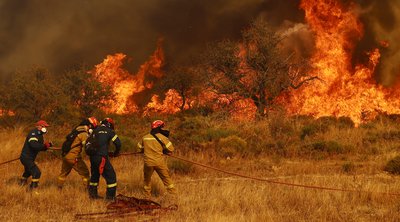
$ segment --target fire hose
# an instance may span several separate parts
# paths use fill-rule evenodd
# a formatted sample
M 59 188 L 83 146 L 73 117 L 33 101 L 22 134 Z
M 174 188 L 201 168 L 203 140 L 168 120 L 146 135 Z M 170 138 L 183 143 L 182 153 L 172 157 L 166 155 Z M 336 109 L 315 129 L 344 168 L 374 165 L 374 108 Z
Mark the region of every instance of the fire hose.
M 185 159 L 181 157 L 176 156 L 169 154 L 168 157 L 172 158 L 188 163 L 210 169 L 230 175 L 249 179 L 259 181 L 275 184 L 294 187 L 298 187 L 310 189 L 314 189 L 332 191 L 346 192 L 363 193 L 372 193 L 384 195 L 395 196 L 399 196 L 400 198 L 400 193 L 382 192 L 376 192 L 359 190 L 347 189 L 336 188 L 311 185 L 298 184 L 272 180 L 264 178 L 254 177 L 246 175 L 228 171 L 211 166 L 196 162 Z M 125 156 L 143 154 L 139 152 L 126 152 L 124 153 L 120 153 L 119 156 Z M 19 158 L 14 159 L 10 160 L 0 163 L 0 166 L 18 160 Z M 55 147 L 47 149 L 50 150 L 61 150 L 61 148 Z
M 18 160 L 21 158 L 17 157 L 19 158 L 16 158 L 6 161 L 0 163 L 0 166 L 13 162 Z M 55 147 L 51 148 L 49 148 L 45 151 L 49 150 L 52 151 L 54 150 L 55 151 L 61 150 L 61 148 Z

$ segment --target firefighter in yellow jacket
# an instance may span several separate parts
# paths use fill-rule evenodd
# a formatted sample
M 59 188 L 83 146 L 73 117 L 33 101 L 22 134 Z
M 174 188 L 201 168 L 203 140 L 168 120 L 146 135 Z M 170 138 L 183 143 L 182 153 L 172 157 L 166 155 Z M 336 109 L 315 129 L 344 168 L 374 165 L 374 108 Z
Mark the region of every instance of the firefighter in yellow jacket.
M 62 167 L 61 172 L 58 177 L 58 187 L 61 189 L 67 177 L 73 169 L 78 172 L 78 173 L 82 178 L 84 185 L 88 187 L 90 176 L 90 174 L 87 166 L 83 160 L 82 155 L 82 151 L 85 145 L 86 140 L 93 129 L 98 126 L 98 122 L 95 117 L 91 117 L 84 120 L 67 136 L 66 141 L 63 145 L 63 156 Z M 69 139 L 70 140 L 69 144 L 65 145 Z
M 165 123 L 160 120 L 155 120 L 151 125 L 151 130 L 149 134 L 145 135 L 142 139 L 142 141 L 138 143 L 138 152 L 144 152 L 144 193 L 147 197 L 151 197 L 151 177 L 154 171 L 156 171 L 162 181 L 168 192 L 172 194 L 176 194 L 176 190 L 174 186 L 173 182 L 170 176 L 168 168 L 165 160 L 163 154 L 168 155 L 175 150 L 168 138 L 169 134 L 169 131 L 161 129 L 164 127 Z

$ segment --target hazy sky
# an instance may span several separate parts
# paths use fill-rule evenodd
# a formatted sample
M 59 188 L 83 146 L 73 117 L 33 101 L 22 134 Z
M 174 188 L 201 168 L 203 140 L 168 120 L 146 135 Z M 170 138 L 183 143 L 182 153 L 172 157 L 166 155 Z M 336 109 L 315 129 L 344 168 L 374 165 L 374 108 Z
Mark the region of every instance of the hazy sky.
M 280 25 L 284 20 L 301 21 L 303 17 L 302 12 L 298 8 L 298 2 L 293 0 L 278 1 L 270 0 L 148 0 L 70 0 L 66 1 L 58 0 L 0 0 L 0 73 L 5 74 L 34 65 L 44 66 L 54 72 L 59 72 L 78 64 L 85 63 L 92 65 L 99 63 L 108 54 L 123 52 L 133 59 L 130 68 L 133 72 L 153 53 L 158 38 L 163 37 L 167 59 L 179 61 L 204 48 L 205 43 L 226 38 L 239 38 L 242 29 L 248 25 L 251 20 L 260 16 L 268 16 L 271 24 Z M 282 17 L 281 11 L 292 11 Z
M 289 29 L 300 23 L 304 23 L 304 13 L 299 8 L 299 0 L 134 0 L 10 0 L 0 0 L 0 76 L 4 76 L 17 70 L 23 70 L 36 65 L 44 67 L 55 73 L 61 72 L 83 63 L 92 66 L 99 63 L 109 54 L 120 52 L 127 54 L 132 60 L 127 67 L 133 73 L 153 53 L 158 38 L 163 37 L 167 62 L 180 62 L 200 52 L 207 42 L 220 40 L 225 38 L 238 39 L 242 30 L 255 18 L 262 17 L 275 27 L 282 29 Z M 400 61 L 400 44 L 398 44 L 400 37 L 400 0 L 340 0 L 346 3 L 352 2 L 357 4 L 360 18 L 364 25 L 365 36 L 357 44 L 353 61 L 360 62 L 366 58 L 365 51 L 375 48 L 380 40 L 388 40 L 390 47 L 382 50 L 382 61 L 378 73 L 382 82 L 389 81 L 399 73 Z M 293 43 L 302 47 L 295 46 L 303 51 L 309 46 L 302 41 L 309 39 L 301 35 L 293 38 Z

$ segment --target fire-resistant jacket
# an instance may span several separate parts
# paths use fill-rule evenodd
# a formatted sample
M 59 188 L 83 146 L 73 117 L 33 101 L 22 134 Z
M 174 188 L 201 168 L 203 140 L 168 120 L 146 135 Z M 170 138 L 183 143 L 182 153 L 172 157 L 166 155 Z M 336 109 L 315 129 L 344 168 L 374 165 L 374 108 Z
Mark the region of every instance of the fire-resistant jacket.
M 121 146 L 121 142 L 118 136 L 113 129 L 109 128 L 104 125 L 101 125 L 92 132 L 96 135 L 96 136 L 99 147 L 95 155 L 104 156 L 108 156 L 108 149 L 110 141 L 114 143 L 116 150 L 115 148 L 114 154 L 118 154 L 120 152 Z
M 142 141 L 137 144 L 137 151 L 140 152 L 144 152 L 144 160 L 146 165 L 151 166 L 157 166 L 163 163 L 163 148 L 162 146 L 157 140 L 154 136 L 149 133 L 142 138 Z M 160 133 L 157 133 L 156 136 L 164 143 L 167 150 L 173 153 L 174 149 L 174 148 L 172 144 L 167 137 L 166 137 Z
M 85 126 L 80 126 L 76 127 L 76 129 L 79 133 L 74 140 L 71 145 L 71 150 L 67 153 L 69 154 L 68 156 L 76 158 L 77 157 L 81 154 L 83 148 L 89 135 L 88 133 L 89 127 Z
M 37 156 L 38 152 L 43 151 L 47 150 L 46 149 L 44 145 L 43 133 L 39 130 L 38 129 L 34 129 L 29 132 L 24 143 L 20 157 L 20 158 L 29 159 L 35 160 L 36 156 Z

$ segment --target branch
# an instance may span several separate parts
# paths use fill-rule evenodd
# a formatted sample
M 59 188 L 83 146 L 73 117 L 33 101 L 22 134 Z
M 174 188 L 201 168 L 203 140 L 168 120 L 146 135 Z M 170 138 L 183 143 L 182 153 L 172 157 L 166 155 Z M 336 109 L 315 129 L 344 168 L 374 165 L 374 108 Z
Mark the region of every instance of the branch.
M 315 76 L 308 78 L 302 81 L 297 85 L 295 85 L 292 83 L 290 83 L 290 87 L 294 88 L 292 89 L 297 89 L 299 88 L 305 83 L 312 80 L 317 79 L 323 81 L 323 80 L 316 76 Z

